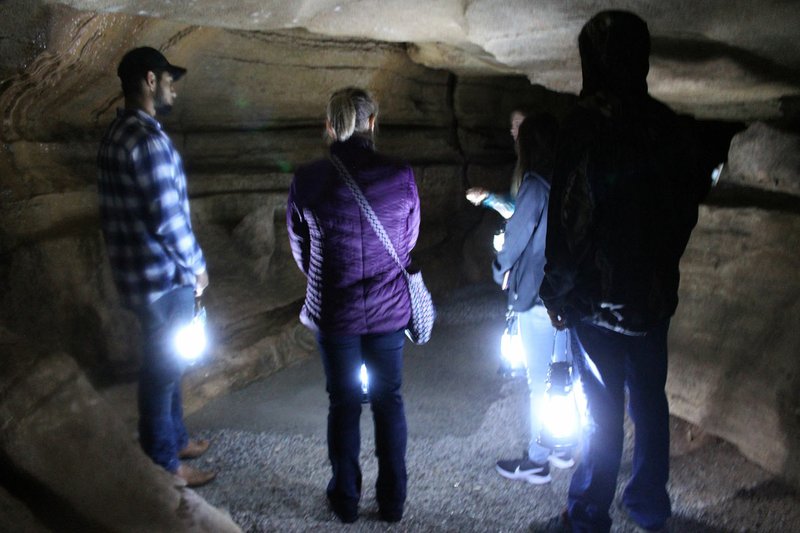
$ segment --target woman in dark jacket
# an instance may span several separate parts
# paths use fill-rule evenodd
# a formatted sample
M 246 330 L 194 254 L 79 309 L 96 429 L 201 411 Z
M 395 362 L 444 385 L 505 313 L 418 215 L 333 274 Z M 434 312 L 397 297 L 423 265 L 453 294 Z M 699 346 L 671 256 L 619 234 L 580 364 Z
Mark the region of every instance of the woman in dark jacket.
M 307 292 L 300 319 L 316 333 L 326 376 L 326 388 L 329 395 L 328 445 L 333 474 L 326 491 L 333 510 L 344 523 L 357 520 L 361 486 L 359 425 L 362 394 L 359 372 L 362 361 L 369 372 L 369 397 L 374 418 L 376 452 L 379 470 L 375 491 L 382 520 L 393 522 L 401 520 L 407 481 L 405 462 L 407 431 L 401 392 L 402 356 L 405 329 L 410 319 L 410 300 L 406 280 L 363 215 L 353 195 L 329 159 L 319 160 L 298 169 L 289 191 L 287 219 L 291 247 L 296 263 L 307 277 Z M 410 252 L 417 240 L 420 216 L 417 189 L 411 167 L 375 152 L 373 136 L 378 107 L 372 96 L 359 88 L 345 88 L 333 94 L 328 104 L 326 126 L 331 143 L 329 153 L 343 163 L 382 223 L 402 263 L 410 263 Z

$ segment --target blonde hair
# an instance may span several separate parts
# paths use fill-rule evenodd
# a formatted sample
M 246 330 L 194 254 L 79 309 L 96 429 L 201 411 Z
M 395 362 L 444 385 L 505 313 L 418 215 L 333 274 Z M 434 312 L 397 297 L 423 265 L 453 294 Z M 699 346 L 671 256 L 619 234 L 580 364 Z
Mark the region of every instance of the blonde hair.
M 329 99 L 326 113 L 333 140 L 344 141 L 357 133 L 370 133 L 370 117 L 377 117 L 378 111 L 378 104 L 368 92 L 362 89 L 354 87 L 348 87 L 334 92 Z

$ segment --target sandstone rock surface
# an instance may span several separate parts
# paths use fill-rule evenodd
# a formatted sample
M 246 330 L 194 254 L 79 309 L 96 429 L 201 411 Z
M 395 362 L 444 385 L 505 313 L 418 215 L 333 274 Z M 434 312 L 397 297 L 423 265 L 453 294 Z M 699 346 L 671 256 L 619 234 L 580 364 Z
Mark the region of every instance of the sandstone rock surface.
M 184 2 L 174 5 L 152 0 L 57 0 L 61 3 L 85 11 L 116 12 L 166 19 L 199 26 L 214 26 L 252 31 L 270 31 L 302 27 L 317 35 L 414 43 L 413 59 L 430 67 L 449 70 L 460 74 L 517 73 L 553 90 L 577 92 L 580 87 L 580 69 L 575 40 L 584 22 L 601 9 L 633 9 L 647 20 L 654 40 L 650 85 L 655 94 L 673 104 L 697 112 L 706 109 L 706 116 L 740 116 L 749 112 L 766 118 L 780 115 L 780 98 L 800 95 L 800 51 L 795 45 L 797 28 L 800 23 L 800 5 L 784 1 L 715 0 L 692 4 L 681 2 L 640 2 L 626 5 L 608 1 L 579 3 L 477 0 L 466 2 L 451 0 L 435 2 L 399 0 L 357 2 L 344 0 L 291 3 L 280 1 L 240 2 L 233 4 L 206 1 Z
M 5 251 L 1 317 L 15 330 L 72 353 L 83 367 L 105 378 L 130 373 L 138 360 L 137 326 L 132 315 L 119 307 L 99 234 L 94 180 L 97 142 L 122 101 L 115 66 L 128 47 L 146 43 L 163 48 L 174 63 L 188 66 L 189 74 L 177 84 L 178 97 L 175 112 L 163 121 L 187 166 L 194 224 L 209 261 L 212 285 L 205 299 L 219 342 L 208 367 L 197 375 L 220 380 L 217 391 L 270 372 L 291 358 L 287 353 L 258 361 L 261 350 L 256 334 L 274 326 L 256 327 L 263 315 L 295 304 L 304 296 L 304 283 L 286 248 L 283 210 L 293 168 L 324 154 L 323 113 L 330 91 L 350 83 L 370 87 L 380 101 L 378 144 L 381 150 L 413 162 L 422 201 L 424 229 L 418 248 L 423 251 L 448 238 L 447 222 L 466 205 L 462 192 L 470 181 L 468 166 L 478 161 L 488 169 L 514 159 L 507 127 L 508 113 L 515 107 L 563 109 L 573 98 L 530 86 L 523 78 L 459 79 L 444 71 L 431 70 L 409 60 L 404 44 L 324 37 L 299 30 L 248 32 L 222 27 L 200 27 L 135 15 L 79 12 L 61 5 L 40 6 L 20 18 L 20 25 L 42 23 L 46 46 L 3 82 L 0 104 L 3 113 L 4 166 L 0 240 Z M 280 314 L 284 329 L 263 335 L 298 337 L 288 315 Z M 247 343 L 236 339 L 246 329 L 253 356 L 243 355 Z M 495 181 L 508 180 L 504 167 Z M 240 331 L 235 324 L 251 323 Z
M 710 205 L 701 209 L 701 216 L 682 261 L 682 276 L 679 307 L 671 325 L 669 378 L 667 388 L 673 413 L 737 445 L 745 455 L 774 472 L 782 474 L 796 484 L 800 481 L 800 426 L 797 421 L 800 407 L 800 360 L 796 357 L 800 341 L 800 276 L 800 213 L 770 211 L 755 207 L 737 208 Z
M 140 532 L 155 530 L 216 533 L 240 531 L 227 514 L 210 506 L 191 490 L 176 486 L 173 476 L 153 464 L 144 454 L 108 404 L 95 392 L 72 359 L 65 354 L 42 352 L 5 330 L 0 330 L 0 346 L 4 355 L 0 363 L 0 448 L 5 472 L 3 483 L 12 486 L 27 498 L 26 505 L 39 511 L 39 518 L 52 530 Z M 37 524 L 32 520 L 17 522 L 18 516 L 11 515 L 4 530 L 17 531 L 18 524 L 35 532 Z
M 314 353 L 313 337 L 296 320 L 305 285 L 288 252 L 284 220 L 286 193 L 295 167 L 324 154 L 321 125 L 329 92 L 347 84 L 368 86 L 380 100 L 378 148 L 412 162 L 422 200 L 423 228 L 416 254 L 434 291 L 489 278 L 489 238 L 499 221 L 465 202 L 462 191 L 471 184 L 506 190 L 514 157 L 507 126 L 511 109 L 548 110 L 560 116 L 574 101 L 577 88 L 579 77 L 575 38 L 583 22 L 610 2 L 575 3 L 474 0 L 469 2 L 334 2 L 86 0 L 40 1 L 6 0 L 0 11 L 0 324 L 46 347 L 41 354 L 6 333 L 0 365 L 0 413 L 6 413 L 0 444 L 17 471 L 74 510 L 69 519 L 95 524 L 95 515 L 112 493 L 137 505 L 154 506 L 150 516 L 186 528 L 174 509 L 205 509 L 190 492 L 176 490 L 143 456 L 81 373 L 97 385 L 132 377 L 138 360 L 138 327 L 132 314 L 119 306 L 99 233 L 94 183 L 97 142 L 122 101 L 115 69 L 125 50 L 145 44 L 161 48 L 174 63 L 187 66 L 174 114 L 163 121 L 187 165 L 194 226 L 209 261 L 211 287 L 204 298 L 215 342 L 207 361 L 191 370 L 186 379 L 186 409 L 192 411 L 208 400 Z M 734 140 L 722 182 L 705 207 L 685 258 L 680 310 L 673 323 L 669 393 L 675 413 L 736 444 L 750 458 L 800 485 L 798 367 L 798 149 L 797 133 L 766 119 L 796 114 L 800 91 L 800 49 L 795 45 L 800 3 L 717 0 L 689 5 L 684 2 L 636 3 L 654 34 L 651 86 L 655 94 L 682 109 L 717 118 L 761 119 Z M 65 458 L 75 461 L 79 450 L 104 462 L 94 480 L 53 460 L 52 451 L 62 438 L 70 442 Z M 97 486 L 110 487 L 121 462 L 152 494 L 128 486 L 94 497 Z M 14 506 L 14 495 L 1 497 L 3 514 L 37 528 L 36 520 Z M 136 524 L 137 517 L 117 507 L 108 519 L 117 524 Z M 123 451 L 113 464 L 103 451 L 113 444 Z M 127 414 L 133 413 L 130 386 L 124 385 Z M 39 406 L 25 400 L 22 389 L 42 400 Z
M 792 195 L 796 197 L 800 195 L 800 134 L 794 131 L 757 121 L 745 131 L 735 136 L 731 144 L 729 162 L 725 177 L 726 181 L 764 190 Z

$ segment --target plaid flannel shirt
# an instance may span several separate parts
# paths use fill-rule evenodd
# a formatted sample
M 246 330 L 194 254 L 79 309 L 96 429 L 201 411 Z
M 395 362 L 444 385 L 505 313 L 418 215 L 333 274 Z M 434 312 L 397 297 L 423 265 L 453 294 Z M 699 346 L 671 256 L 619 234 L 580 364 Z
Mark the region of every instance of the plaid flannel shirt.
M 142 110 L 120 110 L 102 140 L 98 155 L 98 184 L 101 224 L 114 280 L 124 305 L 135 308 L 152 303 L 167 292 L 181 286 L 193 286 L 197 276 L 205 271 L 206 266 L 203 254 L 192 231 L 186 182 L 181 158 L 158 121 Z

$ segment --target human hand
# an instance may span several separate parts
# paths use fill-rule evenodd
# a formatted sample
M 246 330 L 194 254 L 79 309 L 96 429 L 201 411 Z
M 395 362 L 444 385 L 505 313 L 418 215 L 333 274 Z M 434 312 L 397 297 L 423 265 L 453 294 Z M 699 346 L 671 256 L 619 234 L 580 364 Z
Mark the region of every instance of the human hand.
M 466 199 L 474 205 L 479 206 L 481 202 L 487 198 L 489 194 L 487 190 L 479 187 L 474 187 L 466 190 Z
M 550 318 L 553 327 L 560 331 L 566 329 L 566 319 L 561 315 L 558 312 L 547 309 L 547 312 Z
M 209 284 L 209 279 L 208 274 L 206 270 L 196 276 L 195 289 L 195 297 L 200 297 Z

